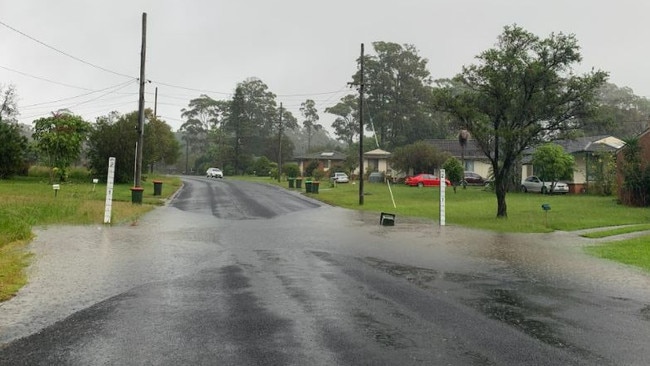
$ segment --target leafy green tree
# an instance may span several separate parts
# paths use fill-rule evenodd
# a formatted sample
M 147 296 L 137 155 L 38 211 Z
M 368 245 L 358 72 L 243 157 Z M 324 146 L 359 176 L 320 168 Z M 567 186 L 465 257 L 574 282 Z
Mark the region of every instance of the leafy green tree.
M 17 97 L 15 87 L 11 85 L 4 87 L 0 84 L 0 123 L 5 122 L 12 119 L 18 114 L 17 103 Z
M 143 165 L 150 167 L 150 172 L 154 172 L 154 165 L 157 163 L 174 164 L 177 160 L 180 154 L 180 146 L 173 133 L 170 126 L 165 122 L 152 115 L 152 111 L 148 109 L 146 111 L 148 121 L 145 125 L 144 133 L 143 154 Z
M 271 167 L 271 162 L 267 157 L 263 156 L 257 159 L 253 165 L 254 173 L 256 176 L 265 177 L 270 175 Z
M 390 159 L 391 166 L 395 169 L 410 174 L 411 170 L 414 174 L 425 173 L 433 173 L 436 168 L 440 168 L 445 161 L 451 156 L 447 153 L 441 152 L 434 146 L 420 140 L 419 142 L 396 148 L 393 153 Z
M 340 102 L 333 106 L 325 109 L 325 112 L 337 116 L 332 124 L 336 138 L 347 144 L 348 149 L 351 148 L 355 138 L 359 133 L 358 108 L 358 99 L 353 95 L 347 95 L 341 99 Z
M 544 181 L 551 182 L 550 192 L 552 193 L 557 181 L 571 179 L 573 174 L 573 169 L 575 162 L 574 157 L 570 154 L 565 152 L 561 145 L 551 143 L 547 143 L 537 148 L 533 154 L 532 159 L 533 165 L 538 176 Z
M 456 192 L 456 187 L 462 183 L 464 179 L 464 170 L 463 166 L 459 160 L 454 157 L 451 157 L 445 161 L 442 167 L 445 169 L 446 177 L 448 179 L 452 182 L 454 188 L 454 192 Z M 467 184 L 463 184 L 464 189 Z
M 211 130 L 218 127 L 222 119 L 225 112 L 226 104 L 224 101 L 217 101 L 206 95 L 202 94 L 200 97 L 190 100 L 188 107 L 181 110 L 181 116 L 189 121 L 190 120 L 198 122 L 204 130 Z
M 297 163 L 286 163 L 288 164 L 283 164 L 282 168 L 283 174 L 284 174 L 288 177 L 293 178 L 297 177 L 300 175 L 300 171 L 299 167 Z
M 108 164 L 108 158 L 116 157 L 115 174 L 114 178 L 117 183 L 133 182 L 135 158 L 135 148 L 138 137 L 135 127 L 138 123 L 138 112 L 135 111 L 121 116 L 118 112 L 112 112 L 105 116 L 99 117 L 93 125 L 88 136 L 88 152 L 89 166 L 95 176 L 103 180 L 107 178 Z M 148 121 L 145 125 L 143 149 L 143 166 L 150 166 L 161 161 L 167 164 L 173 164 L 179 155 L 179 145 L 167 123 L 154 117 L 151 109 L 145 109 L 145 116 Z
M 0 179 L 4 179 L 9 178 L 22 172 L 25 168 L 24 156 L 27 150 L 27 138 L 20 134 L 20 130 L 16 124 L 7 122 L 0 122 Z
M 650 101 L 646 98 L 635 95 L 632 89 L 628 87 L 619 87 L 611 83 L 605 83 L 602 87 L 598 89 L 597 95 L 598 107 L 596 112 L 589 118 L 583 121 L 582 131 L 588 136 L 601 135 L 606 134 L 624 138 L 636 135 L 644 131 L 647 127 L 650 120 Z
M 523 150 L 540 142 L 551 139 L 563 132 L 577 127 L 578 118 L 587 116 L 593 109 L 596 93 L 606 80 L 607 74 L 601 71 L 595 71 L 579 76 L 572 73 L 572 66 L 582 61 L 575 35 L 551 34 L 548 38 L 542 39 L 516 25 L 505 27 L 495 47 L 482 52 L 477 58 L 479 63 L 464 67 L 462 73 L 453 79 L 463 87 L 444 86 L 434 91 L 434 99 L 438 108 L 452 113 L 472 135 L 492 166 L 497 204 L 497 218 L 507 217 L 506 195 L 508 184 L 516 174 L 515 168 Z
M 18 114 L 16 103 L 16 92 L 13 86 L 4 87 L 0 84 L 0 179 L 6 179 L 18 174 L 25 169 L 25 156 L 28 150 L 27 142 L 27 138 L 21 135 L 21 131 L 19 125 L 13 122 L 14 117 Z
M 418 55 L 418 50 L 412 45 L 406 44 L 402 45 L 388 42 L 374 42 L 373 47 L 376 54 L 365 56 L 364 65 L 364 79 L 368 121 L 373 123 L 368 125 L 369 130 L 373 124 L 381 145 L 390 149 L 415 142 L 433 136 L 433 122 L 431 116 L 431 85 L 432 81 L 427 66 L 428 61 Z M 359 83 L 360 75 L 358 71 L 353 77 L 355 83 Z
M 308 142 L 307 147 L 307 151 L 311 151 L 311 143 L 312 137 L 314 132 L 321 130 L 323 127 L 322 125 L 315 123 L 319 120 L 319 116 L 313 100 L 307 99 L 305 102 L 301 103 L 300 111 L 304 118 L 303 125 L 306 131 Z
M 55 176 L 61 181 L 65 181 L 67 168 L 79 157 L 83 145 L 90 130 L 90 124 L 82 119 L 82 117 L 65 112 L 57 112 L 51 117 L 37 119 L 34 123 L 35 124 L 33 137 L 36 143 L 36 146 L 41 156 L 52 170 L 50 180 L 53 181 Z
M 246 149 L 252 142 L 252 132 L 254 128 L 253 122 L 249 118 L 249 116 L 246 112 L 246 102 L 243 88 L 239 85 L 235 91 L 228 115 L 224 123 L 224 128 L 231 138 L 231 146 L 233 146 L 233 164 L 236 174 L 240 174 L 244 171 L 244 167 L 242 163 L 244 157 L 241 155 L 252 155 L 246 153 Z
M 588 160 L 588 170 L 593 177 L 593 181 L 590 181 L 588 189 L 590 193 L 600 194 L 606 196 L 613 195 L 616 179 L 616 164 L 615 155 L 609 151 L 598 151 L 593 153 L 592 158 Z
M 642 154 L 642 144 L 637 136 L 625 139 L 625 145 L 622 149 L 622 161 L 618 161 L 619 168 L 622 174 L 623 179 L 620 196 L 621 202 L 626 205 L 642 207 L 650 205 L 650 166 L 644 166 Z
M 89 166 L 94 176 L 105 182 L 108 170 L 108 161 L 111 156 L 116 158 L 114 178 L 116 183 L 121 183 L 132 182 L 134 177 L 135 151 L 135 147 L 138 140 L 136 129 L 138 122 L 138 112 L 137 111 L 122 115 L 117 112 L 112 112 L 105 116 L 98 117 L 89 134 L 88 139 L 88 152 Z M 144 149 L 143 151 L 143 162 L 144 160 Z

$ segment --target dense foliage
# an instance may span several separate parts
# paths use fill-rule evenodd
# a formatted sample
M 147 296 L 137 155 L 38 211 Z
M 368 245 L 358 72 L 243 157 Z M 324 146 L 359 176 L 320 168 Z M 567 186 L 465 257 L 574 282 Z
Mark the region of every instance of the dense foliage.
M 607 74 L 601 71 L 595 71 L 579 76 L 572 73 L 572 67 L 581 61 L 577 40 L 574 35 L 552 34 L 547 38 L 541 38 L 517 26 L 507 26 L 499 37 L 496 46 L 483 52 L 477 57 L 478 63 L 463 68 L 462 72 L 453 79 L 436 89 L 434 95 L 438 107 L 449 112 L 460 121 L 471 134 L 491 164 L 495 180 L 495 191 L 497 198 L 497 217 L 507 217 L 506 194 L 509 182 L 515 177 L 517 163 L 524 149 L 561 136 L 566 132 L 580 127 L 579 121 L 588 117 L 595 106 L 596 93 L 606 80 Z

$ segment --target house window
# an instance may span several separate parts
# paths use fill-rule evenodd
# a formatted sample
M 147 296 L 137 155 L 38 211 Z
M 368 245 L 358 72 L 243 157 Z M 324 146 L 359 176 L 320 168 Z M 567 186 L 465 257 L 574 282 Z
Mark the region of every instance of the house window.
M 466 160 L 465 163 L 465 169 L 463 170 L 473 172 L 474 170 L 474 161 L 472 160 Z

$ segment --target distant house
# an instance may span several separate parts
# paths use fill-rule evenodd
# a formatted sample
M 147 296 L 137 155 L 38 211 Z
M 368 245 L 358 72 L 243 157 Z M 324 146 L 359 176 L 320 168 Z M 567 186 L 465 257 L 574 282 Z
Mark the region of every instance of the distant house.
M 563 147 L 564 151 L 574 156 L 575 162 L 573 176 L 573 180 L 569 183 L 570 193 L 579 193 L 584 192 L 588 189 L 589 181 L 593 182 L 595 179 L 593 172 L 590 172 L 590 166 L 599 153 L 607 152 L 614 154 L 624 145 L 623 141 L 615 137 L 607 135 L 599 135 L 601 136 L 580 137 L 575 139 L 559 140 L 552 142 Z M 524 154 L 522 169 L 522 177 L 526 177 L 534 174 L 534 166 L 532 165 L 531 158 L 534 149 L 528 149 Z
M 320 152 L 316 153 L 306 154 L 299 156 L 294 157 L 294 160 L 298 163 L 301 174 L 305 175 L 305 170 L 309 164 L 313 161 L 317 161 L 319 167 L 325 171 L 329 171 L 333 166 L 340 165 L 344 162 L 347 157 L 347 155 L 337 151 L 332 151 L 330 152 Z
M 380 172 L 388 175 L 392 174 L 388 161 L 392 154 L 387 151 L 379 149 L 375 149 L 367 152 L 363 154 L 364 158 L 364 171 L 373 172 Z
M 464 170 L 474 172 L 485 178 L 490 177 L 491 166 L 489 161 L 474 139 L 469 139 L 465 147 L 464 151 L 457 139 L 429 139 L 424 141 L 432 145 L 442 152 L 446 152 L 459 160 L 464 160 Z
M 623 153 L 626 148 L 627 147 L 623 146 L 616 152 L 617 174 L 618 197 L 623 204 L 639 205 L 643 205 L 647 202 L 634 202 L 633 196 L 632 196 L 623 189 L 624 177 L 622 170 L 624 159 Z M 647 129 L 637 136 L 638 142 L 640 149 L 641 171 L 645 171 L 650 165 L 650 129 Z

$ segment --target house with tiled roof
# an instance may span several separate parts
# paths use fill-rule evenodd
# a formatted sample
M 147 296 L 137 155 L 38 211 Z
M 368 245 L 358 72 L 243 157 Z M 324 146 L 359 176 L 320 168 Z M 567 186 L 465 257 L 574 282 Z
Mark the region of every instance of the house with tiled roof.
M 618 138 L 608 135 L 580 137 L 574 139 L 558 140 L 552 142 L 563 147 L 564 151 L 572 155 L 575 161 L 573 172 L 573 180 L 568 182 L 570 189 L 570 193 L 578 193 L 585 192 L 588 188 L 590 182 L 594 182 L 595 178 L 593 172 L 589 171 L 592 166 L 593 161 L 598 158 L 598 154 L 607 153 L 615 154 L 617 150 L 624 146 L 624 142 Z M 522 177 L 526 177 L 534 174 L 534 167 L 530 159 L 535 149 L 528 149 L 524 154 L 522 173 Z
M 478 145 L 475 139 L 468 139 L 464 151 L 457 139 L 429 139 L 424 141 L 439 149 L 439 151 L 448 153 L 459 160 L 464 160 L 464 170 L 467 171 L 474 172 L 485 178 L 490 176 L 491 166 L 489 161 Z
M 317 161 L 319 165 L 318 166 L 325 171 L 329 171 L 331 167 L 335 166 L 340 165 L 344 162 L 348 155 L 337 151 L 324 151 L 322 152 L 312 153 L 296 156 L 295 155 L 294 160 L 298 163 L 301 174 L 305 174 L 305 170 L 309 164 L 313 161 Z

